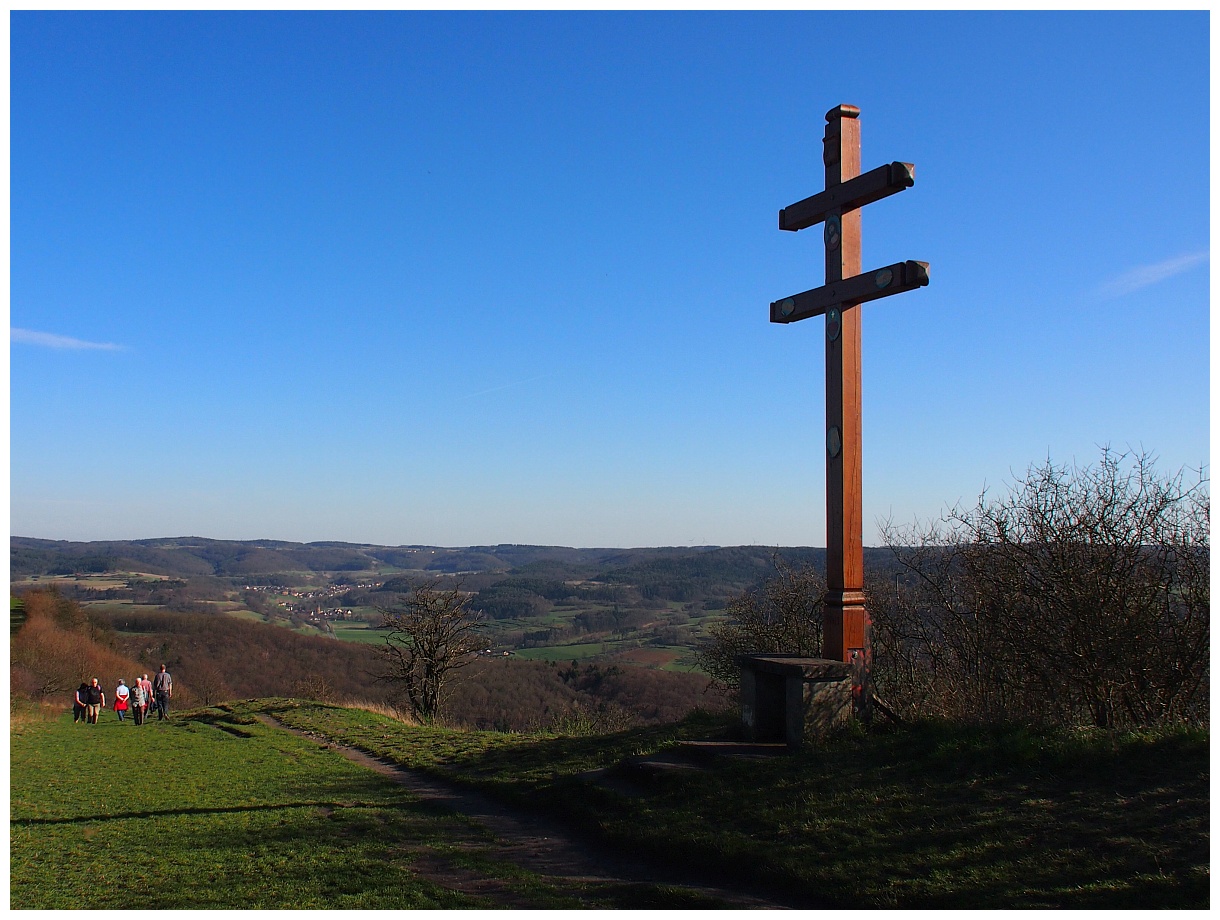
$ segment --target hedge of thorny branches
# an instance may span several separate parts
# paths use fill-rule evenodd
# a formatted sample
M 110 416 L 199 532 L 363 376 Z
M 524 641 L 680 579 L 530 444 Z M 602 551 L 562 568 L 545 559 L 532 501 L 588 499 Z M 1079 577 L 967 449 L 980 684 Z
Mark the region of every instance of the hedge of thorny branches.
M 873 686 L 891 708 L 903 714 L 986 721 L 1036 720 L 1060 725 L 1141 726 L 1209 720 L 1210 504 L 1207 478 L 1159 474 L 1152 456 L 1104 450 L 1095 466 L 1034 465 L 997 498 L 984 492 L 973 506 L 954 508 L 933 524 L 885 529 L 898 572 L 866 584 L 873 623 Z M 745 651 L 819 654 L 823 581 L 811 571 L 795 572 L 781 567 L 778 577 L 759 590 L 735 599 L 701 655 L 704 668 L 721 683 L 736 683 L 734 655 Z

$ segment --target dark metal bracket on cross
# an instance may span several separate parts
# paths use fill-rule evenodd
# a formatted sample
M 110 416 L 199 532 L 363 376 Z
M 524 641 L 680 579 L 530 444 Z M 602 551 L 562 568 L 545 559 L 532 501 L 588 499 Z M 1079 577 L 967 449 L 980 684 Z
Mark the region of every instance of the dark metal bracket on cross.
M 928 264 L 914 261 L 899 262 L 866 272 L 861 271 L 860 208 L 914 185 L 914 165 L 895 161 L 860 174 L 859 108 L 841 104 L 827 113 L 824 142 L 825 190 L 779 211 L 779 229 L 795 232 L 824 222 L 826 282 L 823 286 L 770 303 L 770 321 L 784 324 L 825 314 L 826 318 L 827 594 L 823 624 L 823 657 L 856 663 L 856 690 L 866 706 L 871 625 L 863 591 L 860 310 L 852 309 L 860 304 L 928 285 Z

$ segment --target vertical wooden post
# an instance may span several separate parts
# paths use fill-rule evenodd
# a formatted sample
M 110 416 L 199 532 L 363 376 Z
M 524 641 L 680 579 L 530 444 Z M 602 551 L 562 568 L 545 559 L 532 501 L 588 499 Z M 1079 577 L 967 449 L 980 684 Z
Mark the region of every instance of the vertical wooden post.
M 825 607 L 823 657 L 856 664 L 862 678 L 866 676 L 869 653 L 869 619 L 863 591 L 861 409 L 861 309 L 856 305 L 826 311 L 827 586 L 828 593 Z M 824 141 L 825 182 L 827 191 L 860 174 L 860 151 L 859 108 L 842 104 L 828 112 Z M 824 234 L 827 287 L 862 273 L 860 208 L 845 212 L 831 211 L 827 216 Z

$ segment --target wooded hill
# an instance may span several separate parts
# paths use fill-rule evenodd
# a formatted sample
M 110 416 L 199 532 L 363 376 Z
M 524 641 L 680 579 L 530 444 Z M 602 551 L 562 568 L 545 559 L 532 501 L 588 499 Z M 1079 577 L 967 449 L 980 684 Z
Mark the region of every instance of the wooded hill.
M 15 581 L 35 577 L 112 572 L 136 572 L 181 579 L 208 577 L 265 583 L 300 584 L 303 579 L 355 583 L 358 575 L 377 575 L 382 581 L 398 576 L 465 575 L 472 590 L 481 590 L 509 579 L 512 587 L 557 601 L 558 584 L 579 582 L 637 589 L 643 597 L 685 601 L 705 597 L 724 597 L 752 587 L 773 573 L 773 560 L 778 554 L 790 565 L 825 567 L 824 548 L 748 546 L 726 547 L 581 548 L 506 544 L 457 548 L 422 546 L 385 546 L 331 542 L 301 543 L 268 540 L 228 541 L 188 537 L 125 541 L 70 542 L 21 537 L 10 537 L 10 578 Z M 889 571 L 894 563 L 888 548 L 865 548 L 865 564 L 872 571 Z
M 695 665 L 692 653 L 730 600 L 774 577 L 778 557 L 789 567 L 824 569 L 825 550 L 806 547 L 661 547 L 629 549 L 507 545 L 456 548 L 272 541 L 222 541 L 193 538 L 77 543 L 14 537 L 11 542 L 13 588 L 18 592 L 53 581 L 64 594 L 86 603 L 150 605 L 181 613 L 251 612 L 264 620 L 309 633 L 312 627 L 347 640 L 364 641 L 374 638 L 356 627 L 380 625 L 381 611 L 394 607 L 422 582 L 455 579 L 484 619 L 489 647 L 555 662 L 595 657 L 611 663 L 691 670 Z M 889 549 L 868 549 L 865 560 L 871 571 L 888 579 L 895 560 Z M 342 621 L 324 619 L 320 611 L 343 609 Z
M 335 542 L 298 543 L 272 540 L 232 541 L 185 537 L 124 541 L 77 542 L 11 537 L 11 577 L 115 571 L 135 571 L 174 577 L 200 576 L 240 577 L 281 573 L 390 572 L 420 572 L 438 574 L 461 572 L 503 572 L 541 562 L 592 573 L 603 567 L 617 569 L 641 561 L 693 555 L 714 548 L 598 549 L 517 545 L 479 546 L 452 548 L 419 545 L 389 546 Z
M 383 670 L 374 646 L 294 633 L 276 626 L 212 614 L 175 613 L 144 608 L 85 607 L 49 588 L 28 590 L 19 603 L 25 615 L 12 618 L 10 690 L 15 695 L 68 707 L 73 691 L 83 676 L 98 676 L 109 695 L 120 676 L 130 684 L 140 673 L 154 673 L 163 662 L 174 676 L 175 705 L 180 708 L 254 697 L 281 696 L 406 707 L 399 687 L 377 679 Z M 554 664 L 508 658 L 478 659 L 452 683 L 443 715 L 446 724 L 510 731 L 556 728 L 581 732 L 617 730 L 632 725 L 674 722 L 696 709 L 721 709 L 728 699 L 709 688 L 704 676 L 593 662 Z

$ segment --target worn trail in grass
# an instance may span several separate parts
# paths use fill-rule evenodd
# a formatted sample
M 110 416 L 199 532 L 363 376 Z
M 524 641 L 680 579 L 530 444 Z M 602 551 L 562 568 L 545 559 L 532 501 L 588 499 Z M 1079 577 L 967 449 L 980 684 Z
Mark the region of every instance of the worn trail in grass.
M 95 726 L 73 725 L 69 718 L 25 725 L 11 737 L 10 907 L 50 909 L 389 908 L 709 906 L 705 898 L 655 887 L 557 883 L 502 858 L 495 838 L 482 826 L 427 802 L 380 774 L 352 763 L 315 742 L 220 708 L 139 727 L 107 719 Z
M 677 739 L 705 737 L 724 725 L 710 718 L 598 737 L 528 736 L 407 726 L 366 712 L 292 700 L 265 700 L 200 710 L 170 724 L 74 726 L 68 717 L 12 731 L 11 906 L 18 908 L 199 908 L 720 907 L 696 890 L 552 872 L 518 859 L 486 827 L 422 800 L 405 787 L 339 756 L 333 742 L 480 792 L 509 810 L 535 811 L 592 834 L 601 844 L 672 870 L 715 872 L 721 885 L 763 891 L 796 905 L 919 908 L 1204 908 L 1209 898 L 1209 742 L 1205 730 L 1132 734 L 924 725 L 851 734 L 795 756 L 754 763 L 717 761 L 700 770 L 663 775 L 628 790 L 589 783 L 589 772 L 669 749 Z M 265 715 L 313 736 L 303 737 L 259 723 Z
M 682 869 L 713 871 L 725 885 L 751 886 L 812 906 L 984 908 L 1206 908 L 1209 896 L 1209 745 L 1207 731 L 1182 729 L 1132 734 L 927 724 L 850 734 L 795 756 L 759 762 L 717 762 L 705 769 L 660 776 L 629 794 L 587 783 L 588 772 L 669 748 L 679 739 L 705 737 L 717 726 L 708 720 L 587 738 L 525 736 L 402 727 L 370 715 L 317 704 L 265 701 L 260 704 L 290 724 L 487 792 L 507 802 L 548 812 L 596 835 L 619 850 Z
M 440 778 L 374 756 L 358 748 L 334 744 L 333 739 L 305 730 L 287 729 L 333 746 L 352 761 L 380 773 L 405 786 L 423 802 L 462 814 L 495 835 L 495 856 L 543 879 L 581 890 L 586 901 L 603 900 L 610 891 L 621 906 L 651 906 L 768 909 L 794 906 L 760 894 L 718 886 L 713 879 L 675 871 L 664 866 L 635 859 L 606 847 L 591 846 L 588 835 L 576 835 L 553 818 L 535 811 L 514 808 L 481 793 L 469 786 L 457 785 Z M 493 893 L 497 900 L 511 906 L 524 906 L 498 878 L 481 875 L 469 866 L 416 862 L 415 870 L 439 884 L 465 892 Z M 285 725 L 270 714 L 258 713 L 265 724 Z

